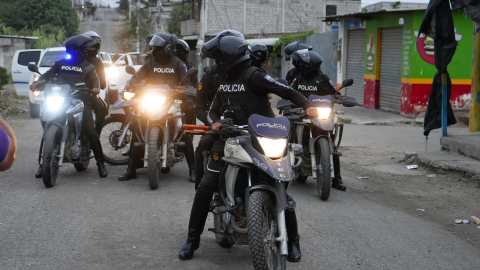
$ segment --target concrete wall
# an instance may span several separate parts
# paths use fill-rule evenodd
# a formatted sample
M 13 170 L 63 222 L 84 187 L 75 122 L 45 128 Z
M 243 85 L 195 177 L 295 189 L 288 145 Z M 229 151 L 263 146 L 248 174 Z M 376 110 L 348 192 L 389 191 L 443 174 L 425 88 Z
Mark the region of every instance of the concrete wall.
M 210 32 L 221 31 L 227 29 L 232 29 L 237 30 L 245 34 L 259 34 L 278 33 L 282 32 L 282 15 L 283 5 L 285 5 L 285 32 L 300 32 L 305 30 L 314 29 L 324 33 L 324 24 L 322 20 L 325 15 L 325 5 L 337 5 L 337 15 L 359 12 L 360 10 L 361 2 L 349 0 L 242 0 L 213 0 L 207 2 L 207 27 L 206 32 Z
M 16 38 L 12 38 L 0 37 L 0 66 L 7 68 L 8 71 L 11 72 L 11 68 L 13 57 L 15 53 L 17 50 L 21 50 L 30 49 L 31 47 L 31 41 L 27 39 Z

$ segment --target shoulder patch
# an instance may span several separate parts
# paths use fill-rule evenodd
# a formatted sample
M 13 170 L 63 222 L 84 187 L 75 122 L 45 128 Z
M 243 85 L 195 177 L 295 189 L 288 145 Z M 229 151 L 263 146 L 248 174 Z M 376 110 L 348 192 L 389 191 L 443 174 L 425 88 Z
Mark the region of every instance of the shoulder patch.
M 271 82 L 275 82 L 275 79 L 269 75 L 267 73 L 264 77 L 265 79 Z
M 198 86 L 198 88 L 197 88 L 199 91 L 202 90 L 202 83 L 199 83 Z

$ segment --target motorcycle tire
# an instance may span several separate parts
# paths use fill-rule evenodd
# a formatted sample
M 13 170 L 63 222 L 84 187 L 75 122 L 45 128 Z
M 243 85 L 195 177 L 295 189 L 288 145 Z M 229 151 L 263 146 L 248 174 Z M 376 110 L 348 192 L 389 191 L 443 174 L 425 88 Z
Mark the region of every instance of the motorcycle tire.
M 222 218 L 221 214 L 214 214 L 214 227 L 216 231 L 215 236 L 216 240 L 219 245 L 220 246 L 224 248 L 228 248 L 232 247 L 235 243 L 235 239 L 233 235 L 231 235 L 226 232 L 218 232 L 219 231 L 221 226 Z
M 317 167 L 317 189 L 320 199 L 326 201 L 329 197 L 330 193 L 331 179 L 331 170 L 332 172 L 331 163 L 331 156 L 329 143 L 327 138 L 323 137 L 318 140 L 318 145 L 316 153 Z
M 148 140 L 148 171 L 149 185 L 152 190 L 156 190 L 159 186 L 159 182 L 160 168 L 161 166 L 158 157 L 158 151 L 162 152 L 161 151 L 161 147 L 158 142 L 159 142 L 159 135 L 160 129 L 157 127 L 152 127 L 150 130 Z
M 275 238 L 279 235 L 278 230 L 276 213 L 277 211 L 274 198 L 267 192 L 263 190 L 257 190 L 259 191 L 254 191 L 250 197 L 247 214 L 248 229 L 249 243 L 254 269 L 259 270 L 286 269 L 286 255 L 280 255 L 280 243 L 275 241 Z
M 131 136 L 133 136 L 133 130 L 130 125 L 128 136 L 130 136 L 127 143 L 127 137 L 125 140 L 124 147 L 116 149 L 111 143 L 118 143 L 118 140 L 121 135 L 120 129 L 126 119 L 126 115 L 111 115 L 105 118 L 103 127 L 99 137 L 101 142 L 104 156 L 104 159 L 107 164 L 114 165 L 127 165 L 129 158 L 128 156 L 123 157 L 122 153 L 128 151 L 130 144 Z
M 88 167 L 90 162 L 90 155 L 91 151 L 89 150 L 88 149 L 88 142 L 86 138 L 83 138 L 82 143 L 82 154 L 81 158 L 83 161 L 82 163 L 78 163 L 74 164 L 75 169 L 78 171 L 83 171 L 87 170 Z
M 45 138 L 43 155 L 42 176 L 44 185 L 49 188 L 55 185 L 58 174 L 59 169 L 58 160 L 58 156 L 60 149 L 61 135 L 60 131 L 60 127 L 56 125 L 52 125 L 48 127 Z

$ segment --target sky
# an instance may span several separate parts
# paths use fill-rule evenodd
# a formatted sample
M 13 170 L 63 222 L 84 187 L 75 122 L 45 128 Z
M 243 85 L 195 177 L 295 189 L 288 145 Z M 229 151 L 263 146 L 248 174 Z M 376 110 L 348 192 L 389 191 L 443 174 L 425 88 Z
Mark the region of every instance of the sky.
M 114 6 L 118 5 L 115 3 L 119 0 L 94 0 L 93 2 L 97 1 L 99 3 L 101 2 L 103 5 L 110 4 L 110 6 Z M 378 0 L 362 0 L 362 7 L 365 6 L 379 2 L 382 2 Z M 422 3 L 427 3 L 430 1 L 428 0 L 401 0 L 401 2 L 405 2 Z M 396 1 L 394 0 L 387 0 L 390 1 Z

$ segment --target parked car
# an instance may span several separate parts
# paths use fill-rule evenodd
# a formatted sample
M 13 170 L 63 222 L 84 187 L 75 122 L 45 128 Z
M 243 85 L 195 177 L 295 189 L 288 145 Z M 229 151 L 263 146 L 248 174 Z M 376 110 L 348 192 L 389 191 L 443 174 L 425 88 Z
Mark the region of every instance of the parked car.
M 28 68 L 28 64 L 32 63 L 38 66 L 40 73 L 45 73 L 55 62 L 68 57 L 64 47 L 54 47 L 43 50 L 44 49 L 20 50 L 15 53 L 12 63 L 12 75 L 16 91 L 18 95 L 29 96 L 29 108 L 31 117 L 35 118 L 39 117 L 41 104 L 44 99 L 43 92 L 40 91 L 36 92 L 29 91 L 29 86 L 34 82 L 38 80 L 40 76 L 29 71 Z M 110 55 L 105 52 L 100 52 L 98 56 L 103 62 L 106 68 L 112 66 L 112 61 Z M 108 91 L 109 79 L 107 74 L 107 89 L 102 89 L 99 96 L 108 103 Z
M 132 66 L 137 72 L 141 66 L 138 60 L 140 56 L 140 52 L 130 52 L 132 53 L 122 54 L 114 64 L 114 65 L 109 68 L 106 68 L 106 72 L 109 80 L 110 101 L 112 105 L 118 98 L 118 95 L 121 95 L 123 93 L 126 83 L 132 76 L 125 71 L 125 66 Z M 114 95 L 117 99 L 113 98 Z

